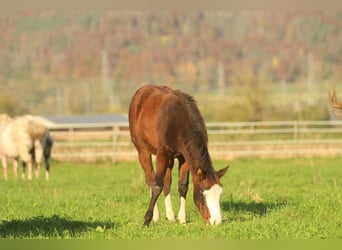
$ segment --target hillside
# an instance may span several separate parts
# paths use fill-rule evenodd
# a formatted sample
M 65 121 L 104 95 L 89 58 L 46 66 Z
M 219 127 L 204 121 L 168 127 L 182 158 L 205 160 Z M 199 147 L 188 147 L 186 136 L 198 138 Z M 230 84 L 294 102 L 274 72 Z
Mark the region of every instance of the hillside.
M 280 118 L 293 119 L 293 100 L 298 100 L 299 110 L 311 109 L 317 111 L 315 106 L 306 107 L 308 102 L 326 103 L 326 85 L 335 84 L 339 89 L 342 81 L 342 12 L 140 12 L 73 12 L 47 12 L 19 13 L 14 16 L 0 18 L 0 111 L 18 114 L 27 112 L 49 114 L 125 112 L 132 93 L 139 86 L 146 83 L 165 84 L 184 90 L 198 97 L 201 103 L 214 99 L 213 104 L 219 102 L 223 110 L 229 108 L 249 110 L 250 115 L 236 119 L 260 120 L 269 119 L 265 112 L 277 113 Z M 232 119 L 231 114 L 221 118 L 222 111 L 212 110 L 203 111 L 208 119 Z M 324 119 L 329 115 L 326 106 L 311 118 Z M 291 112 L 287 115 L 278 110 L 288 109 L 291 104 Z M 273 105 L 264 106 L 264 99 L 271 100 Z M 307 98 L 306 93 L 316 98 Z M 279 97 L 283 100 L 280 108 Z

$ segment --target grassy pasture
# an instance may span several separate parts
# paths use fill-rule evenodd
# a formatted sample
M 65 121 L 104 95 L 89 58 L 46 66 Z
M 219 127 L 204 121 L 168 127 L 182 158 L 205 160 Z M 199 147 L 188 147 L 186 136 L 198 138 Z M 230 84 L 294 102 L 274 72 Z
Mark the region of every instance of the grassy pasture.
M 231 168 L 222 180 L 224 191 L 221 202 L 223 215 L 223 223 L 216 227 L 205 226 L 192 200 L 192 184 L 190 188 L 187 203 L 187 224 L 181 225 L 176 222 L 170 222 L 165 219 L 163 199 L 159 199 L 158 203 L 161 216 L 160 221 L 142 229 L 143 217 L 149 201 L 149 193 L 145 183 L 143 173 L 137 162 L 121 162 L 114 165 L 110 163 L 82 164 L 53 162 L 51 179 L 48 183 L 42 179 L 29 182 L 24 180 L 0 180 L 0 238 L 66 238 L 95 239 L 109 238 L 132 239 L 145 238 L 166 239 L 273 239 L 342 238 L 342 184 L 342 157 L 327 158 L 261 159 L 255 158 L 237 159 L 230 162 Z M 177 172 L 175 167 L 172 192 L 175 214 L 178 209 Z M 226 166 L 226 162 L 216 161 L 214 165 L 216 169 Z

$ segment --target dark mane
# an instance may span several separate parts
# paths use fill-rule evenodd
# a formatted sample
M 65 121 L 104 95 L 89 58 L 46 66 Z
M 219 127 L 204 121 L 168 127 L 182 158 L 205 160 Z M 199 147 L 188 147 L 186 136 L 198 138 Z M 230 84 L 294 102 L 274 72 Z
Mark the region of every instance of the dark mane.
M 175 90 L 175 94 L 180 98 L 180 101 L 181 99 L 183 103 L 188 104 L 195 105 L 196 107 L 196 102 L 194 98 L 192 96 L 182 92 L 178 90 Z
M 208 151 L 207 144 L 207 139 L 206 134 L 204 134 L 199 131 L 193 131 L 190 136 L 186 137 L 184 141 L 185 148 L 191 158 L 196 161 L 195 165 L 206 171 L 212 167 L 211 159 Z
M 197 106 L 197 103 L 193 96 L 191 96 L 176 89 L 175 93 L 178 97 L 180 101 L 184 104 L 188 111 L 192 122 L 195 133 L 198 132 L 202 135 L 205 142 L 205 145 L 207 145 L 208 139 L 205 123 Z
M 182 101 L 186 106 L 190 116 L 193 127 L 193 131 L 184 139 L 184 143 L 186 150 L 191 158 L 196 161 L 195 165 L 199 167 L 203 170 L 209 170 L 212 166 L 211 159 L 208 150 L 207 146 L 208 142 L 208 137 L 204 121 L 198 108 L 195 99 L 191 96 L 182 92 L 178 91 L 177 94 Z

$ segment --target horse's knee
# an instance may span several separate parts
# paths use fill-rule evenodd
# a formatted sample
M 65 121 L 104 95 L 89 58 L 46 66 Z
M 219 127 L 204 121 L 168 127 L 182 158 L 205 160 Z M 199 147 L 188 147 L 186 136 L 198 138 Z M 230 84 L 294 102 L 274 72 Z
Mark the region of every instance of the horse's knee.
M 181 182 L 181 180 L 178 184 L 178 191 L 180 196 L 185 198 L 187 194 L 188 190 L 188 182 Z
M 152 190 L 152 195 L 156 195 L 158 196 L 161 192 L 163 190 L 163 186 L 164 185 L 155 183 L 152 187 L 151 192 Z

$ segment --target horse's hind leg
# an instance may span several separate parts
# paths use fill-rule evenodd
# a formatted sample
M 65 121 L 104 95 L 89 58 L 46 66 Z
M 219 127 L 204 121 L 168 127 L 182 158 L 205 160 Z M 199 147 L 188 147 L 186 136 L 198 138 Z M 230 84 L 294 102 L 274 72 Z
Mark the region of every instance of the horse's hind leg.
M 164 184 L 164 180 L 165 174 L 169 164 L 169 159 L 167 154 L 164 148 L 159 148 L 156 157 L 156 171 L 153 185 L 152 186 L 152 194 L 149 206 L 147 211 L 145 215 L 145 218 L 144 225 L 148 226 L 150 223 L 152 219 L 153 215 L 153 210 L 157 202 L 157 200 L 159 196 L 162 191 Z
M 169 221 L 174 221 L 175 218 L 171 200 L 170 189 L 172 181 L 172 170 L 174 162 L 173 158 L 171 161 L 170 159 L 169 165 L 166 171 L 164 179 L 164 185 L 163 190 L 165 198 L 165 202 L 166 216 Z
M 179 161 L 179 173 L 178 190 L 180 198 L 180 206 L 178 214 L 178 219 L 180 223 L 186 223 L 186 211 L 185 213 L 186 196 L 188 191 L 189 179 L 189 167 L 187 163 L 185 161 L 183 157 L 182 157 L 178 159 Z
M 30 153 L 30 149 L 26 147 L 26 145 L 21 146 L 23 147 L 19 147 L 19 155 L 23 162 L 24 161 L 26 163 L 28 171 L 28 180 L 32 180 L 32 157 Z
M 26 175 L 26 163 L 24 162 L 22 162 L 22 179 L 25 179 Z
M 50 175 L 50 167 L 49 156 L 44 156 L 45 172 L 45 180 L 47 180 L 48 182 Z
M 38 179 L 40 176 L 41 161 L 43 156 L 43 149 L 42 145 L 40 141 L 36 140 L 34 143 L 34 147 L 32 148 L 33 152 L 31 153 L 32 157 L 32 162 L 35 163 L 36 167 L 35 172 L 35 177 Z
M 138 155 L 140 164 L 144 171 L 146 184 L 147 184 L 150 189 L 150 194 L 152 197 L 152 187 L 154 182 L 155 174 L 153 170 L 151 155 L 152 154 L 146 151 L 142 150 L 138 152 Z M 153 221 L 157 221 L 159 218 L 159 211 L 157 205 L 156 203 L 153 209 Z

